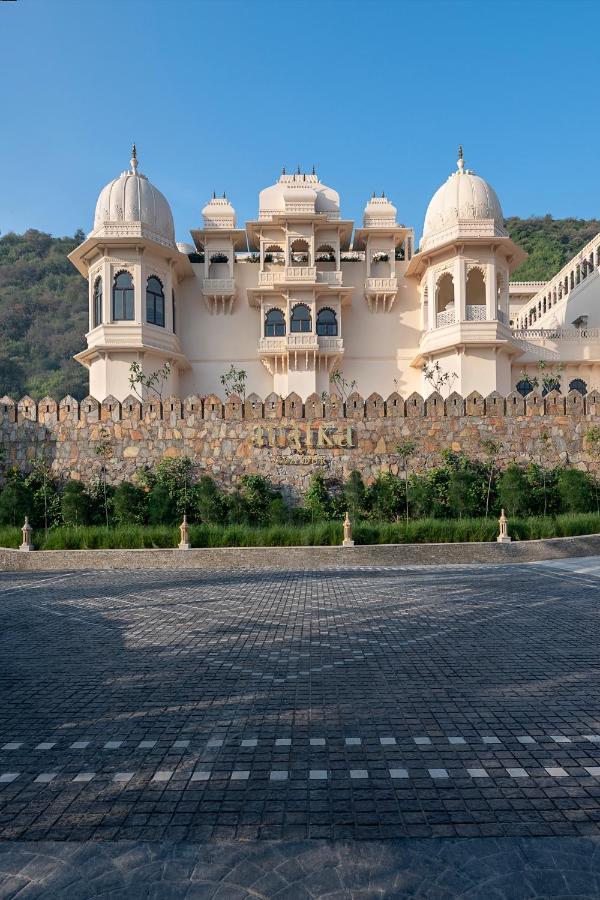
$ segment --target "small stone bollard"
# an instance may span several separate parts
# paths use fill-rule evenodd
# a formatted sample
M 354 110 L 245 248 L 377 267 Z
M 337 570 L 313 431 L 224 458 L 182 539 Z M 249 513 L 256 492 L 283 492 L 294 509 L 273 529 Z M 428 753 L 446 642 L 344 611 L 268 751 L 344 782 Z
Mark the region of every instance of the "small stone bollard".
M 187 516 L 188 515 L 184 514 L 183 520 L 180 526 L 180 542 L 178 546 L 179 550 L 187 550 L 191 549 L 191 545 L 189 541 L 189 528 L 187 520 Z
M 354 542 L 352 538 L 352 527 L 348 511 L 346 513 L 343 528 L 344 537 L 342 547 L 350 547 L 354 546 Z
M 25 518 L 24 524 L 22 527 L 22 533 L 23 541 L 19 548 L 20 551 L 28 552 L 34 550 L 31 541 L 31 537 L 33 530 L 29 523 L 27 515 Z
M 507 532 L 507 523 L 508 521 L 504 511 L 504 509 L 501 510 L 501 515 L 499 519 L 499 524 L 500 532 L 497 538 L 497 542 L 502 543 L 509 543 L 513 540 L 510 537 Z

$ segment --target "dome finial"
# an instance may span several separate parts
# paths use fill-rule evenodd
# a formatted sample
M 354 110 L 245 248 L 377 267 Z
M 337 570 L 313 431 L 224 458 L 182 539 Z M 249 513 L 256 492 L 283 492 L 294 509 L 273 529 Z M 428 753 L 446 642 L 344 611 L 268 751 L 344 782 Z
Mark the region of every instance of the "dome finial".
M 459 172 L 463 172 L 464 168 L 463 149 L 462 145 L 459 145 L 458 152 L 458 159 L 457 163 Z
M 133 171 L 136 172 L 138 164 L 137 157 L 137 153 L 135 141 L 132 146 L 132 152 L 131 150 L 132 156 L 130 162 Z

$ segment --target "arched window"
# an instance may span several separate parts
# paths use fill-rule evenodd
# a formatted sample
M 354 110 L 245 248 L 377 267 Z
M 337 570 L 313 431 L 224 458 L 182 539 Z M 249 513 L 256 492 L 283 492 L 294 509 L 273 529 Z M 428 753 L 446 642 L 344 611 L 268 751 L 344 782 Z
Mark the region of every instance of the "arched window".
M 146 298 L 146 319 L 148 323 L 163 327 L 165 326 L 165 302 L 162 284 L 156 276 L 152 276 L 147 279 Z
M 265 337 L 274 337 L 285 336 L 286 330 L 285 318 L 282 310 L 275 308 L 268 310 L 265 319 Z
M 93 326 L 94 328 L 98 326 L 102 323 L 102 281 L 101 277 L 97 277 L 94 283 L 93 294 Z
M 121 271 L 115 277 L 113 287 L 113 302 L 112 317 L 114 321 L 123 320 L 134 320 L 134 292 L 132 276 L 129 272 Z
M 293 308 L 291 318 L 291 333 L 310 332 L 312 328 L 311 314 L 309 307 L 304 304 L 298 304 Z
M 303 239 L 296 239 L 290 243 L 290 264 L 293 266 L 299 266 L 310 265 L 310 250 L 308 242 Z
M 485 279 L 483 271 L 478 267 L 473 267 L 468 271 L 466 283 L 466 305 L 479 306 L 486 304 L 486 294 Z
M 587 393 L 587 385 L 585 381 L 579 378 L 576 378 L 570 382 L 569 387 L 569 391 L 576 391 L 585 396 Z
M 316 329 L 318 336 L 337 336 L 338 332 L 338 325 L 335 311 L 329 308 L 323 308 L 318 311 Z

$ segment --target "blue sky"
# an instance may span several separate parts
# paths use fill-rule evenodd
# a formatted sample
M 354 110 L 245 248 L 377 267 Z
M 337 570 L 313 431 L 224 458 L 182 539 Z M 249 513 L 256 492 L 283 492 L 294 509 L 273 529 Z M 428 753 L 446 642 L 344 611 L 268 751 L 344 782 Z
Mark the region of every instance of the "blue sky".
M 200 223 L 200 210 L 213 191 L 227 191 L 242 221 L 256 215 L 259 189 L 276 180 L 283 165 L 309 170 L 314 163 L 322 180 L 340 191 L 344 216 L 358 220 L 370 192 L 385 190 L 397 206 L 399 219 L 420 232 L 428 199 L 455 166 L 457 144 L 464 144 L 466 164 L 494 185 L 506 214 L 600 217 L 599 125 L 597 106 L 600 65 L 597 38 L 597 3 L 572 1 L 393 2 L 198 0 L 20 0 L 0 5 L 0 107 L 3 123 L 0 145 L 0 232 L 34 227 L 60 235 L 91 228 L 96 197 L 102 186 L 128 166 L 131 141 L 137 141 L 141 169 L 171 201 L 179 240 L 189 240 L 188 229 Z

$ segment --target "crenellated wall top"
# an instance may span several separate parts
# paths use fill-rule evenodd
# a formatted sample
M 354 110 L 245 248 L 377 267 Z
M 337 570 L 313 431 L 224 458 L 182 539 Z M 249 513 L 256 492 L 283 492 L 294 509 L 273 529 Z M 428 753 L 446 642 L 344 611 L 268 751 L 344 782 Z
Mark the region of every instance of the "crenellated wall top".
M 217 395 L 155 398 L 143 402 L 131 395 L 121 402 L 110 395 L 101 402 L 90 396 L 78 401 L 69 395 L 58 402 L 48 396 L 37 402 L 27 395 L 17 402 L 6 396 L 0 398 L 0 424 L 34 422 L 47 426 L 62 423 L 80 424 L 152 421 L 185 422 L 192 425 L 204 420 L 251 421 L 286 418 L 311 420 L 324 419 L 371 420 L 385 418 L 437 418 L 450 416 L 501 417 L 552 415 L 600 415 L 600 393 L 594 390 L 585 395 L 573 390 L 566 395 L 553 391 L 544 396 L 535 391 L 524 397 L 516 391 L 504 397 L 495 392 L 485 397 L 474 391 L 465 398 L 454 392 L 445 398 L 435 391 L 425 398 L 415 392 L 405 399 L 395 391 L 386 398 L 374 392 L 365 399 L 356 391 L 344 399 L 336 394 L 321 396 L 313 393 L 303 401 L 298 394 L 292 393 L 285 398 L 273 393 L 264 398 L 252 393 L 243 399 L 235 394 L 223 399 Z

